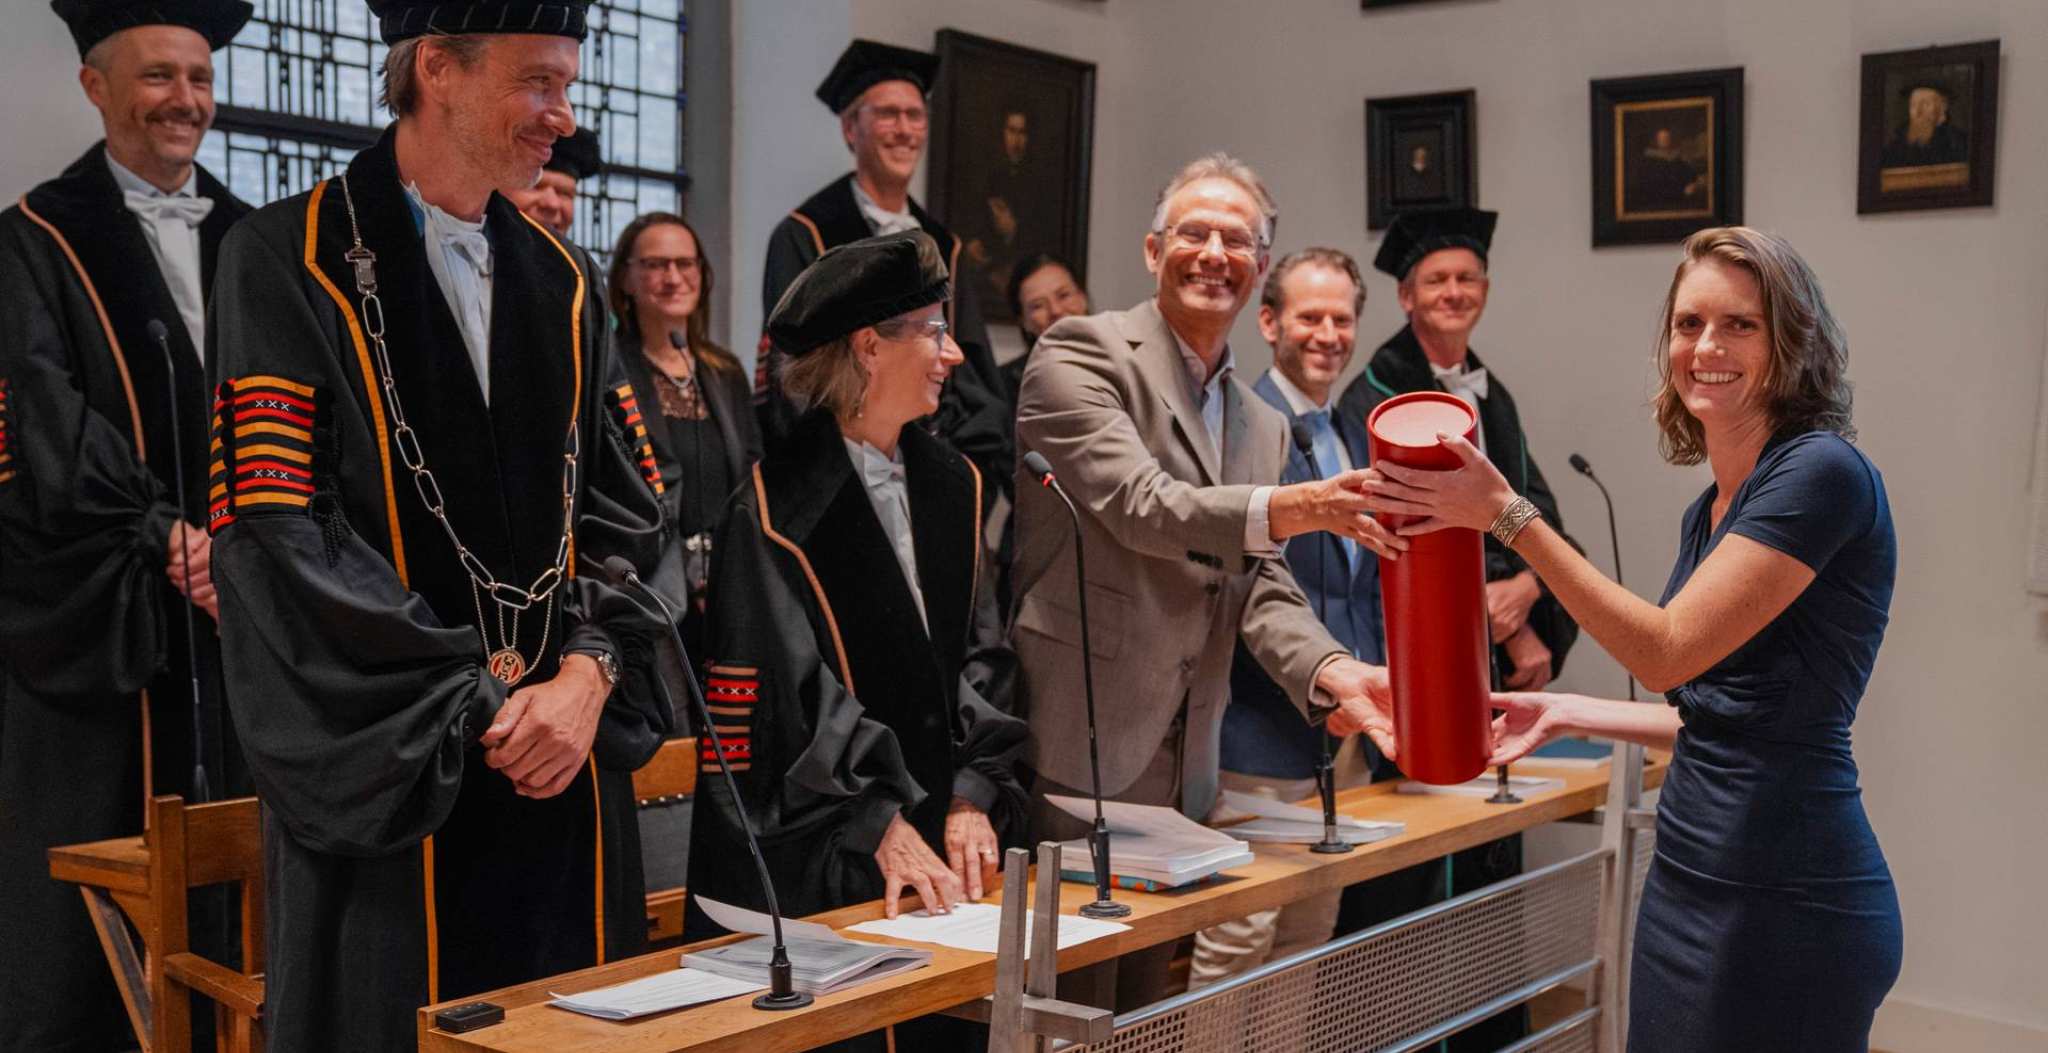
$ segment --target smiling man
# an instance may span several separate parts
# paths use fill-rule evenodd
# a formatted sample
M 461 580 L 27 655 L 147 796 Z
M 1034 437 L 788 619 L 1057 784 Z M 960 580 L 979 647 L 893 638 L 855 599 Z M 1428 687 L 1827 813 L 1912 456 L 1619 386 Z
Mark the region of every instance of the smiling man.
M 249 211 L 194 160 L 214 113 L 212 52 L 233 37 L 252 12 L 242 0 L 59 0 L 51 6 L 68 25 L 82 59 L 78 82 L 101 117 L 105 140 L 0 216 L 0 566 L 0 831 L 0 992 L 0 1050 L 101 1050 L 135 1045 L 85 910 L 75 891 L 49 878 L 46 848 L 140 833 L 148 793 L 195 796 L 191 676 L 198 675 L 207 779 L 214 794 L 246 790 L 236 751 L 223 745 L 210 547 L 204 530 L 207 392 L 201 353 L 216 253 L 230 225 Z M 189 607 L 198 630 L 188 653 L 185 612 Z M 202 941 L 213 927 L 200 914 L 194 932 Z M 179 472 L 186 480 L 186 507 L 176 504 Z
M 1132 309 L 1063 319 L 1044 332 L 1024 374 L 1017 412 L 1018 448 L 1043 454 L 1081 511 L 1100 729 L 1102 792 L 1119 801 L 1176 807 L 1198 820 L 1208 816 L 1217 796 L 1219 739 L 1235 647 L 1240 640 L 1273 680 L 1298 719 L 1326 715 L 1333 733 L 1388 729 L 1386 670 L 1360 661 L 1317 620 L 1281 556 L 1281 542 L 1320 530 L 1341 533 L 1376 551 L 1400 545 L 1363 513 L 1354 471 L 1323 480 L 1280 484 L 1290 445 L 1286 419 L 1237 379 L 1227 334 L 1264 275 L 1277 210 L 1258 176 L 1242 161 L 1218 153 L 1187 164 L 1162 191 L 1143 253 L 1157 292 Z M 1084 836 L 1086 825 L 1044 802 L 1048 794 L 1087 796 L 1091 782 L 1073 532 L 1065 506 L 1034 479 L 1019 474 L 1014 644 L 1024 668 L 1025 705 L 1033 735 L 1026 761 L 1035 771 L 1034 837 L 1060 839 Z M 1115 976 L 1117 1009 L 1147 1004 L 1163 994 L 1172 947 L 1166 944 L 1126 956 Z M 1101 989 L 1076 996 L 1106 999 Z
M 530 186 L 574 123 L 567 92 L 576 75 L 587 0 L 370 0 L 388 51 L 383 93 L 397 121 L 341 174 L 249 216 L 223 245 L 210 366 L 217 386 L 214 531 L 229 698 L 266 814 L 269 893 L 266 1025 L 273 1050 L 411 1050 L 418 1006 L 595 964 L 635 948 L 644 936 L 644 900 L 622 888 L 605 840 L 597 770 L 637 767 L 673 727 L 648 658 L 662 626 L 590 571 L 615 555 L 649 571 L 658 549 L 656 498 L 629 460 L 606 407 L 613 367 L 600 304 L 603 286 L 551 232 L 517 210 L 496 188 Z M 503 24 L 521 33 L 463 32 Z
M 1563 533 L 1558 506 L 1528 445 L 1513 397 L 1498 376 L 1492 376 L 1471 347 L 1471 337 L 1486 308 L 1490 285 L 1488 257 L 1498 213 L 1473 209 L 1445 209 L 1396 215 L 1374 260 L 1375 268 L 1398 279 L 1397 296 L 1409 323 L 1382 345 L 1339 399 L 1339 413 L 1361 423 L 1382 401 L 1402 392 L 1444 390 L 1466 401 L 1479 416 L 1481 448 L 1521 495 L 1533 502 L 1547 522 Z M 1488 536 L 1485 549 L 1485 593 L 1497 675 L 1510 689 L 1539 690 L 1556 675 L 1578 634 L 1578 625 L 1515 553 Z M 1346 896 L 1338 927 L 1341 934 L 1437 900 L 1447 884 L 1454 895 L 1521 872 L 1521 839 L 1516 835 L 1450 856 L 1448 881 L 1415 877 L 1423 868 L 1442 868 L 1446 863 L 1432 863 L 1356 888 Z M 1526 1011 L 1515 1008 L 1453 1039 L 1452 1051 L 1498 1048 L 1522 1034 Z
M 787 286 L 828 249 L 872 236 L 921 228 L 934 239 L 950 273 L 959 273 L 962 243 L 909 195 L 910 185 L 927 145 L 930 117 L 927 99 L 937 73 L 938 58 L 926 52 L 856 38 L 847 47 L 816 91 L 817 98 L 838 118 L 840 135 L 853 161 L 853 171 L 831 182 L 796 208 L 776 226 L 769 240 L 762 289 L 763 319 L 773 314 Z M 966 360 L 954 373 L 929 430 L 975 461 L 985 478 L 1006 487 L 1013 467 L 1007 402 L 998 395 L 1000 380 L 974 289 L 960 281 L 945 306 L 946 321 Z M 782 390 L 780 372 L 789 355 L 773 344 L 764 328 L 756 357 L 755 400 L 766 447 L 771 454 L 788 435 L 799 413 Z

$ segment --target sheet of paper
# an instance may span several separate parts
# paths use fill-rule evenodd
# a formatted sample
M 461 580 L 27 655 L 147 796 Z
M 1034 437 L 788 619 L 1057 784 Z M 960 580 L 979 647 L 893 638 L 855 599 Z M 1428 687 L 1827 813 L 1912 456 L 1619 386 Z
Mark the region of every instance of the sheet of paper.
M 772 919 L 768 914 L 726 904 L 699 896 L 694 900 L 709 918 L 722 927 L 734 932 L 773 936 Z M 784 940 L 804 939 L 831 942 L 844 942 L 844 938 L 828 927 L 818 923 L 786 918 L 782 922 Z
M 682 968 L 607 988 L 571 995 L 550 992 L 553 1005 L 581 1014 L 613 1020 L 621 1020 L 750 993 L 765 988 L 767 984 L 730 978 L 697 969 Z
M 999 948 L 1001 908 L 994 904 L 971 903 L 959 905 L 951 914 L 936 915 L 920 911 L 902 914 L 894 920 L 879 919 L 848 926 L 853 931 L 896 939 L 938 944 L 959 949 L 994 954 Z M 1127 930 L 1130 926 L 1115 922 L 1060 914 L 1057 923 L 1057 947 L 1062 949 Z M 1032 937 L 1032 912 L 1027 911 L 1026 932 L 1027 946 Z
M 1260 817 L 1227 827 L 1233 835 L 1249 842 L 1272 843 L 1312 844 L 1322 841 L 1323 827 L 1320 819 L 1311 823 Z M 1393 837 L 1405 828 L 1400 824 L 1379 824 L 1381 828 L 1364 828 L 1340 825 L 1336 828 L 1339 841 L 1350 844 L 1367 844 Z
M 1321 809 L 1285 803 L 1261 796 L 1224 789 L 1222 796 L 1225 807 L 1229 812 L 1243 813 L 1256 817 L 1313 824 L 1320 828 L 1322 817 Z M 1396 833 L 1406 828 L 1402 823 L 1360 819 L 1340 813 L 1337 817 L 1338 826 L 1362 830 L 1374 830 L 1392 827 Z M 1236 827 L 1229 827 L 1222 832 L 1236 835 Z
M 1155 836 L 1166 838 L 1187 838 L 1214 843 L 1219 837 L 1226 837 L 1169 807 L 1140 805 L 1105 800 L 1102 805 L 1105 822 L 1113 833 Z M 1094 815 L 1094 805 L 1090 799 L 1048 794 L 1047 800 L 1067 813 L 1092 824 Z
M 1411 780 L 1401 782 L 1397 787 L 1397 792 L 1407 794 L 1442 794 L 1490 797 L 1498 789 L 1496 776 L 1489 774 L 1463 783 L 1450 785 L 1433 785 Z M 1518 795 L 1527 795 L 1561 789 L 1565 786 L 1564 779 L 1522 775 L 1509 775 L 1509 789 Z

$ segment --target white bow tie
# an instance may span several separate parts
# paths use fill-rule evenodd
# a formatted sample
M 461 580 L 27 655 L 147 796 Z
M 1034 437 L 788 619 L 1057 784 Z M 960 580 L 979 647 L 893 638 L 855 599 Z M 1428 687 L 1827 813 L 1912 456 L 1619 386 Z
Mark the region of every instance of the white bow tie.
M 488 278 L 491 274 L 491 253 L 488 239 L 482 232 L 454 229 L 443 225 L 436 233 L 447 244 L 451 245 L 473 265 L 481 276 Z
M 215 203 L 212 199 L 194 196 L 158 195 L 135 191 L 124 191 L 125 204 L 128 209 L 142 218 L 157 222 L 178 220 L 188 227 L 196 227 L 211 213 Z
M 905 479 L 905 469 L 902 462 L 883 458 L 876 454 L 864 450 L 861 460 L 861 470 L 865 485 L 871 490 L 877 489 L 891 483 L 902 485 Z
M 1476 368 L 1460 371 L 1438 371 L 1433 368 L 1436 379 L 1448 392 L 1467 395 L 1476 400 L 1482 400 L 1488 397 L 1489 385 L 1487 370 L 1483 368 Z

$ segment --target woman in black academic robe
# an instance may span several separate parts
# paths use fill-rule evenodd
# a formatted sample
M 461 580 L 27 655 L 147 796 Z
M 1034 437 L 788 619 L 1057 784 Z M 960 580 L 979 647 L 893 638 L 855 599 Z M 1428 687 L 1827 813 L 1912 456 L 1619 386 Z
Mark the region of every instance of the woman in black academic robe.
M 616 354 L 632 391 L 619 393 L 635 440 L 644 440 L 642 471 L 664 501 L 672 542 L 679 547 L 689 596 L 681 631 L 692 656 L 703 651 L 712 540 L 727 499 L 761 455 L 760 425 L 751 407 L 747 375 L 732 354 L 709 337 L 710 303 L 716 277 L 692 226 L 678 214 L 656 211 L 632 219 L 617 240 L 607 284 L 608 301 L 617 324 L 614 334 Z
M 758 832 L 783 913 L 805 915 L 881 897 L 893 917 L 899 890 L 909 885 L 931 906 L 976 899 L 994 883 L 1000 829 L 1018 841 L 1024 797 L 1014 769 L 1027 727 L 1004 710 L 1014 659 L 1003 645 L 980 544 L 986 491 L 973 463 L 912 423 L 933 411 L 946 376 L 962 359 L 941 317 L 947 275 L 928 236 L 908 231 L 834 249 L 798 278 L 770 321 L 771 337 L 795 356 L 783 379 L 808 408 L 785 447 L 757 466 L 729 507 L 717 537 L 707 698 L 742 800 L 731 796 L 706 737 L 690 858 L 690 894 L 759 910 L 766 906 L 739 822 L 742 806 Z M 698 937 L 716 931 L 692 903 L 685 931 Z

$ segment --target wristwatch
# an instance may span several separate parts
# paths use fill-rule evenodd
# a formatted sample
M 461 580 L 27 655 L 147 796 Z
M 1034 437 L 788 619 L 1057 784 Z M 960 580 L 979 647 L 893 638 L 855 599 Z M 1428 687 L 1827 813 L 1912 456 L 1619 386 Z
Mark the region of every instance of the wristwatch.
M 597 662 L 608 689 L 615 688 L 622 676 L 617 659 L 610 651 L 601 649 L 589 649 L 566 652 L 572 654 L 581 654 L 592 658 Z

